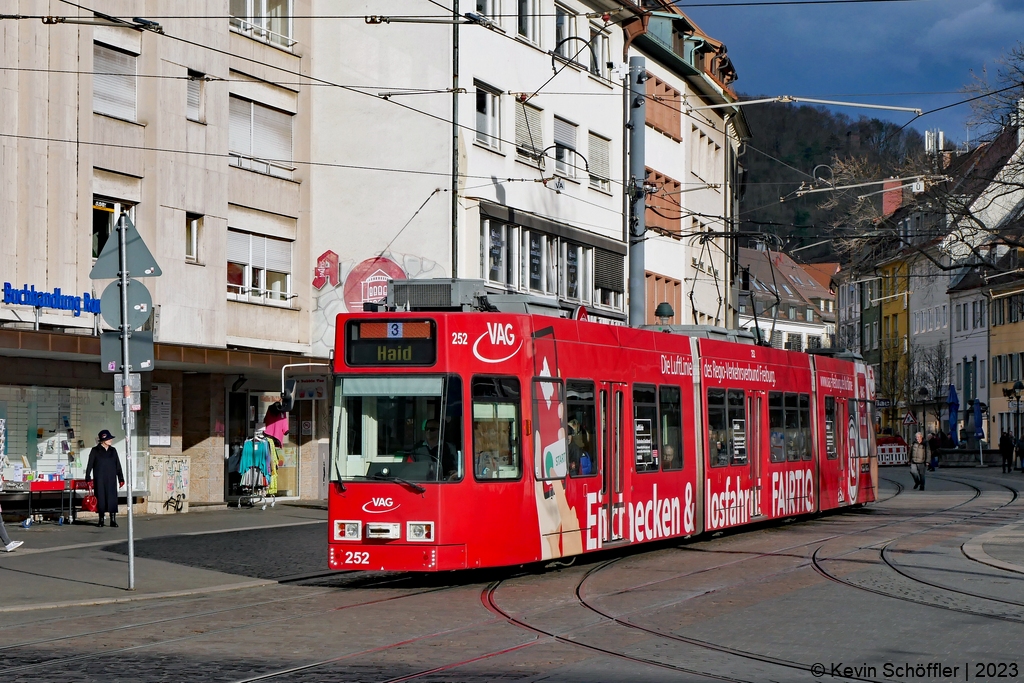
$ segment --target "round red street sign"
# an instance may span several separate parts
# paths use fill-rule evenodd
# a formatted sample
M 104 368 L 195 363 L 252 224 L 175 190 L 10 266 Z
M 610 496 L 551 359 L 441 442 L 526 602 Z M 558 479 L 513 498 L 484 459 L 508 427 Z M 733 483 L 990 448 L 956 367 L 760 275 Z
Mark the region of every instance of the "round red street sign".
M 403 280 L 407 278 L 403 269 L 395 262 L 385 257 L 375 257 L 363 261 L 354 267 L 347 277 L 344 287 L 344 300 L 349 312 L 357 312 L 362 310 L 363 302 L 383 302 L 387 298 L 388 280 Z
M 580 305 L 575 308 L 574 314 L 574 318 L 579 321 L 589 321 L 589 318 L 587 310 L 584 305 Z

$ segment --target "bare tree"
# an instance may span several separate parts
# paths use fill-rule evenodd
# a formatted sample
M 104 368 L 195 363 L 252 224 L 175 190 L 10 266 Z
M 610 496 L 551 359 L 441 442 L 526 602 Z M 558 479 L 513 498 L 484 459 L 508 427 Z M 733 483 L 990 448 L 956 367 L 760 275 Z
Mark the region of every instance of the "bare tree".
M 922 386 L 926 388 L 931 399 L 928 404 L 937 422 L 941 425 L 942 421 L 942 413 L 949 385 L 950 367 L 949 351 L 944 340 L 940 340 L 936 345 L 921 350 L 918 361 L 921 371 Z

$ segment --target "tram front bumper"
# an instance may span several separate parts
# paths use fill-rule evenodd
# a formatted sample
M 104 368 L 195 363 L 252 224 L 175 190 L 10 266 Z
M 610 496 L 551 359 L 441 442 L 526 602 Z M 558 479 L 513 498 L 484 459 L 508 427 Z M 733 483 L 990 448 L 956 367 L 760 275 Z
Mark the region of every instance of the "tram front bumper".
M 328 557 L 330 569 L 340 570 L 391 571 L 443 571 L 467 568 L 466 546 L 462 544 L 452 545 L 435 545 L 388 543 L 330 543 Z

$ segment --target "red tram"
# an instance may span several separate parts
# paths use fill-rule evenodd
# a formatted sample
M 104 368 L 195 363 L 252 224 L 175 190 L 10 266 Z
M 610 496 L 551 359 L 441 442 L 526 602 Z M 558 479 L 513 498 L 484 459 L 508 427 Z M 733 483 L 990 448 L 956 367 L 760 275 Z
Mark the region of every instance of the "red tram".
M 607 547 L 678 537 L 874 501 L 877 479 L 872 423 L 873 374 L 863 362 L 707 338 L 535 315 L 473 312 L 407 313 L 348 313 L 338 316 L 329 513 L 329 567 L 336 569 L 431 571 L 513 565 L 573 556 Z

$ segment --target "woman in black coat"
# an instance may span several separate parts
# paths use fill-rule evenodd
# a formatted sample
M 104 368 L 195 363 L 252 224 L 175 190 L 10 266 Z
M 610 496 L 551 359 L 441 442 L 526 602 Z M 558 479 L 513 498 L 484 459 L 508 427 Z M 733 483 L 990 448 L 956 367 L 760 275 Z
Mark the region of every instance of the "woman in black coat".
M 92 448 L 89 455 L 85 476 L 87 482 L 92 479 L 92 474 L 95 473 L 94 493 L 97 499 L 97 511 L 99 515 L 99 520 L 97 526 L 104 527 L 104 513 L 110 513 L 110 527 L 117 527 L 116 517 L 118 501 L 117 486 L 124 486 L 125 480 L 116 449 L 111 446 L 113 437 L 108 430 L 102 430 L 98 436 L 98 445 Z

